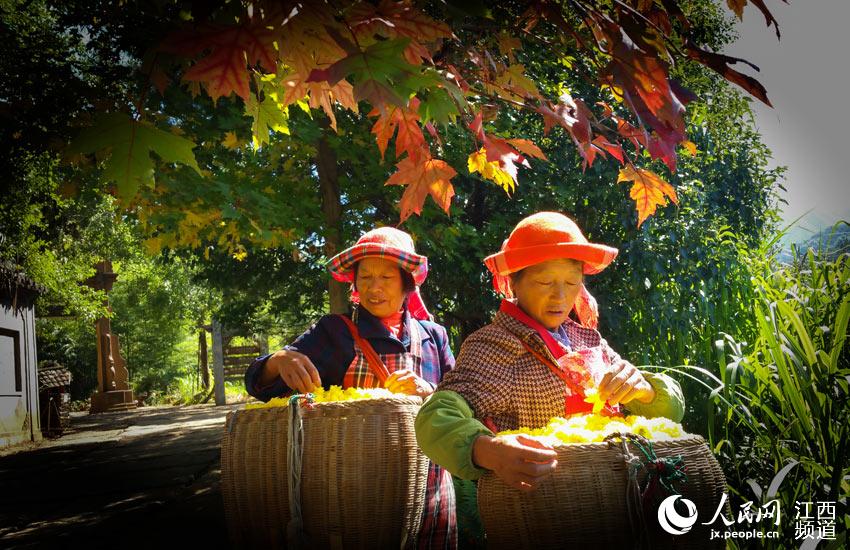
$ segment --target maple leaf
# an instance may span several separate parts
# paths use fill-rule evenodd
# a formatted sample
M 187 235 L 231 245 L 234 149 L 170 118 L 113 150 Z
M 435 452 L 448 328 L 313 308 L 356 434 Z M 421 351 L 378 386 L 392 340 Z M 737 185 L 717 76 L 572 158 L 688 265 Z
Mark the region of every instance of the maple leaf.
M 423 154 L 428 155 L 428 147 L 419 125 L 419 116 L 417 112 L 419 101 L 415 98 L 411 98 L 408 108 L 392 107 L 381 112 L 375 108 L 368 116 L 379 116 L 371 130 L 375 136 L 383 161 L 388 143 L 392 136 L 397 132 L 395 145 L 396 157 L 400 157 L 405 152 L 411 157 L 417 157 Z
M 506 140 L 485 133 L 483 129 L 483 115 L 480 111 L 469 126 L 475 136 L 484 145 L 480 150 L 485 152 L 487 162 L 497 162 L 500 171 L 506 173 L 511 177 L 512 181 L 510 188 L 511 192 L 518 180 L 517 174 L 518 172 L 517 163 L 526 167 L 530 166 L 527 160 Z M 508 189 L 501 181 L 501 174 L 496 174 L 500 181 L 497 182 L 507 191 Z
M 433 121 L 445 125 L 455 121 L 456 117 L 459 113 L 458 106 L 452 99 L 449 92 L 444 88 L 438 88 L 433 90 L 423 99 L 419 108 L 419 114 L 424 122 Z
M 496 77 L 496 83 L 505 90 L 509 91 L 520 98 L 527 97 L 539 98 L 541 97 L 536 85 L 531 79 L 526 76 L 524 66 L 520 64 L 513 64 L 508 67 Z
M 569 93 L 563 92 L 559 98 L 557 106 L 547 102 L 535 109 L 544 117 L 544 134 L 548 134 L 553 126 L 558 125 L 566 129 L 577 143 L 589 143 L 591 134 L 590 121 L 587 115 L 588 111 L 585 105 L 573 99 Z
M 148 123 L 134 120 L 125 114 L 117 113 L 106 113 L 100 115 L 95 121 L 94 125 L 81 131 L 68 147 L 66 151 L 68 155 L 96 153 L 103 156 L 104 161 L 103 180 L 116 182 L 119 195 L 126 202 L 136 195 L 140 185 L 154 186 L 154 163 L 150 153 L 156 153 L 163 161 L 186 164 L 200 174 L 201 172 L 192 150 L 195 146 L 194 142 L 159 129 Z
M 622 164 L 624 161 L 624 153 L 622 147 L 618 144 L 612 143 L 605 139 L 602 135 L 598 135 L 593 141 L 592 143 L 601 149 L 607 152 L 613 156 Z
M 308 108 L 321 108 L 329 118 L 331 127 L 336 131 L 337 125 L 333 104 L 337 103 L 355 113 L 359 112 L 357 101 L 354 99 L 353 88 L 349 82 L 342 80 L 332 86 L 327 82 L 308 82 L 299 74 L 289 74 L 282 79 L 281 86 L 284 90 L 281 104 L 286 107 L 295 104 L 302 106 L 306 104 Z M 303 102 L 306 97 L 306 103 Z
M 205 25 L 194 29 L 178 31 L 166 39 L 161 46 L 162 51 L 190 57 L 204 51 L 211 51 L 208 55 L 198 60 L 183 76 L 183 81 L 201 83 L 214 102 L 220 97 L 235 93 L 246 101 L 250 95 L 249 76 L 249 66 L 258 65 L 268 72 L 274 73 L 277 68 L 277 53 L 274 45 L 276 37 L 274 32 L 269 28 L 266 21 L 258 20 L 236 25 Z
M 515 178 L 510 174 L 502 169 L 498 161 L 488 161 L 486 150 L 482 148 L 469 155 L 467 165 L 470 173 L 479 173 L 483 177 L 499 185 L 504 191 L 510 195 L 515 189 L 516 183 Z
M 549 160 L 538 146 L 528 139 L 515 138 L 506 140 L 510 144 L 523 153 L 529 156 L 543 160 Z
M 270 132 L 274 131 L 289 134 L 288 121 L 288 108 L 277 101 L 277 95 L 273 93 L 266 93 L 264 98 L 260 101 L 252 94 L 245 103 L 245 113 L 252 118 L 252 145 L 256 150 L 264 144 L 270 143 Z
M 498 35 L 498 47 L 501 54 L 508 57 L 510 63 L 515 63 L 515 57 L 513 51 L 521 48 L 521 41 L 517 38 L 504 31 Z
M 407 185 L 400 202 L 400 221 L 403 222 L 414 213 L 420 215 L 425 201 L 428 195 L 448 214 L 451 200 L 455 193 L 453 186 L 450 181 L 456 174 L 455 170 L 443 160 L 426 157 L 415 159 L 407 156 L 397 164 L 397 171 L 386 181 L 385 185 Z
M 370 39 L 376 34 L 390 39 L 399 38 L 406 38 L 410 40 L 403 53 L 406 61 L 418 66 L 423 58 L 431 61 L 431 53 L 421 42 L 432 42 L 444 38 L 451 38 L 453 34 L 447 24 L 434 19 L 405 2 L 397 2 L 393 0 L 383 0 L 376 6 L 368 2 L 359 2 L 347 12 L 347 21 L 356 36 L 360 39 Z
M 687 53 L 689 57 L 710 68 L 722 76 L 727 80 L 736 84 L 767 105 L 773 107 L 767 96 L 765 88 L 756 80 L 749 76 L 732 69 L 729 65 L 739 62 L 748 63 L 741 59 L 721 54 L 711 52 L 689 45 L 687 47 Z M 757 66 L 747 63 L 751 66 L 758 70 Z
M 382 41 L 368 46 L 365 50 L 352 53 L 325 69 L 313 69 L 306 82 L 326 81 L 332 85 L 351 75 L 354 82 L 354 100 L 368 100 L 375 108 L 387 104 L 404 106 L 407 102 L 402 98 L 414 90 L 405 89 L 404 83 L 409 77 L 418 72 L 417 68 L 406 61 L 403 57 L 402 52 L 409 42 L 407 38 Z
M 234 131 L 230 131 L 226 133 L 224 139 L 220 142 L 223 146 L 229 149 L 234 150 L 238 148 L 240 144 L 239 140 Z
M 670 184 L 663 180 L 654 172 L 629 165 L 621 169 L 618 176 L 617 182 L 634 181 L 630 191 L 630 197 L 635 201 L 638 214 L 638 227 L 651 215 L 655 213 L 657 206 L 666 206 L 668 197 L 673 203 L 678 204 L 678 198 L 675 190 Z

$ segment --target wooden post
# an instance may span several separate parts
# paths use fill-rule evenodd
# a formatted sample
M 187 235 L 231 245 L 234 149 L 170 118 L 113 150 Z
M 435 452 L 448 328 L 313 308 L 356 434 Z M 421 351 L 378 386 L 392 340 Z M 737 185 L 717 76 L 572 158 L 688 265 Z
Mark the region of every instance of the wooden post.
M 217 321 L 213 319 L 213 328 L 212 332 L 213 338 L 213 361 L 214 389 L 215 401 L 216 405 L 226 405 L 226 400 L 224 380 L 223 347 L 222 325 Z

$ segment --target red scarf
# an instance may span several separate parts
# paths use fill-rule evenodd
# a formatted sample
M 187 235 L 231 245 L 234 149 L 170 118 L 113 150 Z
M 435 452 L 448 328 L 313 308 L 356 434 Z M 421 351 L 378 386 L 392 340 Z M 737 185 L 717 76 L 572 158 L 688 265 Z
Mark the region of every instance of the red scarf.
M 404 311 L 402 310 L 383 318 L 378 319 L 384 327 L 387 328 L 391 335 L 398 339 L 400 338 L 402 328 Z
M 565 397 L 565 415 L 580 413 L 592 413 L 593 405 L 584 401 L 585 397 L 584 393 L 579 385 L 579 381 L 570 375 L 575 374 L 566 370 L 561 364 L 552 362 L 543 356 L 539 356 L 529 347 L 529 351 L 545 364 L 559 376 L 571 390 L 571 395 Z M 500 306 L 500 311 L 531 328 L 539 335 L 555 359 L 559 360 L 568 354 L 566 350 L 542 324 L 532 318 L 511 301 L 503 300 Z M 607 404 L 601 414 L 608 416 L 620 414 L 619 407 L 613 407 Z M 572 377 L 572 383 L 567 380 Z

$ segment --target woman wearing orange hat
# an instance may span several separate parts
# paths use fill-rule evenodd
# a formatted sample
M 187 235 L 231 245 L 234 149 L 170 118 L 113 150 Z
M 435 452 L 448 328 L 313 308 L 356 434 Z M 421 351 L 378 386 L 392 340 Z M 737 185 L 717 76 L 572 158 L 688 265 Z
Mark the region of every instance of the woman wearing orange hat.
M 391 227 L 382 227 L 366 233 L 351 247 L 330 260 L 329 268 L 335 280 L 352 283 L 352 301 L 356 304 L 351 315 L 327 315 L 283 350 L 256 360 L 246 372 L 245 385 L 250 394 L 264 401 L 294 392 L 307 393 L 319 386 L 366 387 L 385 387 L 391 391 L 426 397 L 455 364 L 445 328 L 432 321 L 419 293 L 419 287 L 428 275 L 428 258 L 415 252 L 412 238 L 407 233 Z M 426 502 L 418 544 L 418 548 L 456 548 L 457 538 L 454 493 L 451 476 L 447 471 L 432 463 L 430 467 L 426 492 Z
M 416 420 L 417 438 L 426 455 L 462 479 L 476 479 L 489 469 L 513 487 L 530 491 L 556 467 L 554 450 L 522 435 L 496 436 L 496 432 L 524 427 L 537 428 L 546 425 L 552 417 L 592 411 L 592 404 L 585 402 L 584 389 L 596 387 L 600 398 L 606 401 L 605 414 L 617 414 L 623 405 L 632 413 L 650 417 L 663 416 L 679 421 L 683 417 L 684 403 L 679 385 L 666 375 L 641 372 L 614 352 L 596 330 L 598 316 L 596 304 L 583 285 L 584 275 L 601 272 L 617 255 L 616 248 L 588 242 L 574 222 L 559 212 L 540 212 L 524 219 L 517 225 L 499 252 L 483 260 L 493 275 L 494 288 L 506 297 L 491 323 L 469 336 L 462 346 L 454 370 L 445 377 L 429 400 L 424 404 Z M 578 322 L 568 317 L 574 311 Z

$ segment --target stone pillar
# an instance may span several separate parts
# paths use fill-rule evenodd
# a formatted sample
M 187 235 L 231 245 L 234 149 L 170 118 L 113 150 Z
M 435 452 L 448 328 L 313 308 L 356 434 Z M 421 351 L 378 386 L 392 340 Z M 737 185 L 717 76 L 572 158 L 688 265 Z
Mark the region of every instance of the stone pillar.
M 129 373 L 126 367 L 126 363 L 120 352 L 120 342 L 118 336 L 112 333 L 109 317 L 102 317 L 96 321 L 97 351 L 98 363 L 97 367 L 98 389 L 92 394 L 90 413 L 132 409 L 136 407 L 136 402 L 129 384 Z M 112 270 L 111 261 L 105 260 L 96 265 L 97 273 L 85 283 L 97 290 L 103 290 L 106 294 L 110 291 L 117 276 Z M 107 298 L 103 303 L 111 313 Z

